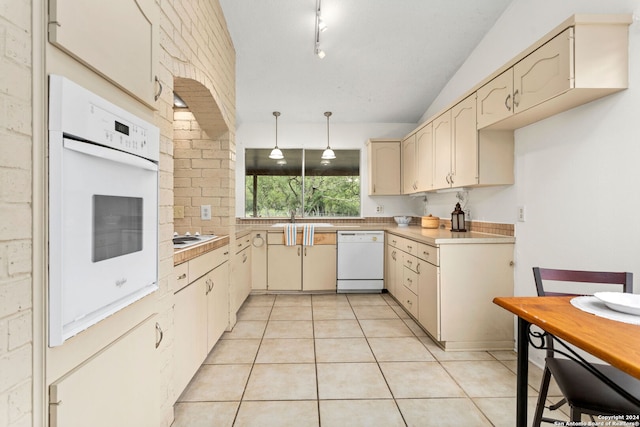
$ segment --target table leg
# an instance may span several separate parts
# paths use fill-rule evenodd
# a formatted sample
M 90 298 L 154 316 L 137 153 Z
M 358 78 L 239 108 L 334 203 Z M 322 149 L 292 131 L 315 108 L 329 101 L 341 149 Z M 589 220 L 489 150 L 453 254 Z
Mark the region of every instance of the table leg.
M 527 405 L 528 383 L 528 338 L 529 322 L 521 318 L 518 318 L 517 370 L 516 423 L 516 427 L 526 427 L 527 423 Z

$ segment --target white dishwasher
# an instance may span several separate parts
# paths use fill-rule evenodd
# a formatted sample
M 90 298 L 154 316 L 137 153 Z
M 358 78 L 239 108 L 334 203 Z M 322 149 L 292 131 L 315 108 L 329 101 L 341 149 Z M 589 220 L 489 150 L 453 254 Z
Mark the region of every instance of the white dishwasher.
M 377 292 L 382 292 L 384 286 L 384 231 L 337 231 L 337 293 Z

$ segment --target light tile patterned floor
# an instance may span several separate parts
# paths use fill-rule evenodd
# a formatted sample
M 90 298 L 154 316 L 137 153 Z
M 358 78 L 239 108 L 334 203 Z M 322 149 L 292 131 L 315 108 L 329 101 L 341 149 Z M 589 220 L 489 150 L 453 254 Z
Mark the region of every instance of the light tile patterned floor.
M 508 351 L 486 352 L 445 352 L 434 343 L 388 294 L 325 295 L 254 295 L 249 297 L 238 314 L 238 321 L 233 330 L 223 335 L 176 404 L 174 427 L 227 426 L 231 427 L 260 426 L 384 427 L 403 426 L 496 426 L 513 427 L 515 415 L 516 354 Z M 530 366 L 529 415 L 533 412 L 541 373 L 539 368 Z M 550 393 L 558 396 L 557 388 Z

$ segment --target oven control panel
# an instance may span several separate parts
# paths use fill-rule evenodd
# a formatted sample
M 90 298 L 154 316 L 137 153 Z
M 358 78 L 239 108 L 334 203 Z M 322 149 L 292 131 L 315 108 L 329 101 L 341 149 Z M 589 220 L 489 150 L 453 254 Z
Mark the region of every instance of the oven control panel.
M 93 124 L 93 129 L 99 129 L 100 135 L 95 135 L 93 141 L 104 145 L 113 148 L 143 157 L 148 158 L 153 144 L 150 144 L 150 137 L 154 134 L 148 128 L 143 125 L 134 123 L 122 117 L 119 117 L 93 104 L 89 106 L 89 117 Z

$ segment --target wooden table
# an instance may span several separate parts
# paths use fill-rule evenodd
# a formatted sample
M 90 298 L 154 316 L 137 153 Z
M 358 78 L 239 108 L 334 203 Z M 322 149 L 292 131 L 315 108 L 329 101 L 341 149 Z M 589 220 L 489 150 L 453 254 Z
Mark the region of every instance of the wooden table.
M 532 324 L 557 337 L 583 350 L 633 376 L 640 379 L 640 326 L 610 320 L 585 312 L 574 307 L 570 303 L 571 297 L 497 297 L 493 302 L 518 316 L 517 407 L 516 421 L 518 427 L 525 427 L 527 422 L 528 353 L 528 342 L 529 326 Z

